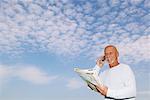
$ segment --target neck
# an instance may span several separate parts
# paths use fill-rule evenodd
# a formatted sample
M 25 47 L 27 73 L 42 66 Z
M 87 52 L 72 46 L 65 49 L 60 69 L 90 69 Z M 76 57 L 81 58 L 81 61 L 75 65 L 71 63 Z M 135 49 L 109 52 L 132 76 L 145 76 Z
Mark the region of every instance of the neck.
M 119 63 L 117 60 L 116 62 L 115 62 L 111 64 L 109 64 L 109 67 L 112 68 L 120 64 Z

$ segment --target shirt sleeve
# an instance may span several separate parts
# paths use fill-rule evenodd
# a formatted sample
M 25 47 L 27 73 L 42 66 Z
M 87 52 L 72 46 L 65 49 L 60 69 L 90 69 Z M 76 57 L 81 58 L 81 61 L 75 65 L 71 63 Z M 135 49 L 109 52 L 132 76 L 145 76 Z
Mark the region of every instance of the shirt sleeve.
M 95 78 L 96 80 L 99 84 L 99 85 L 103 85 L 102 77 L 102 73 L 104 73 L 99 71 L 102 69 L 97 65 L 94 65 L 96 66 L 92 69 L 96 70 L 96 74 L 97 73 L 101 72 L 100 73 L 100 75 L 98 74 L 97 75 Z
M 95 69 L 98 74 L 101 68 L 97 65 L 95 65 L 93 69 Z
M 135 78 L 133 73 L 130 73 L 129 76 L 127 74 L 128 79 L 123 83 L 124 87 L 120 89 L 114 89 L 108 88 L 107 95 L 107 97 L 117 98 L 117 99 L 121 98 L 125 98 L 134 97 L 136 96 L 136 89 Z
M 97 65 L 96 64 L 94 68 L 97 72 L 98 73 L 100 74 L 96 77 L 97 82 L 98 80 L 99 85 L 104 85 L 104 83 L 103 79 L 105 75 L 105 72 L 107 71 L 101 71 L 102 68 Z

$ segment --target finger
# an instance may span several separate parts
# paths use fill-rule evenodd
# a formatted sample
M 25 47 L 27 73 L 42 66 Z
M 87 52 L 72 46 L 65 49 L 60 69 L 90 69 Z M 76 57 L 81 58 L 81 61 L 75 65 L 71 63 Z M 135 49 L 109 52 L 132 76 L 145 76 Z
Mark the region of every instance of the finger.
M 105 61 L 105 56 L 103 56 L 102 59 L 102 61 Z
M 88 84 L 88 87 L 92 90 L 93 90 L 91 86 Z
M 98 61 L 100 60 L 102 56 L 101 56 L 97 58 L 97 62 Z
M 102 96 L 104 93 L 102 90 L 97 90 L 101 93 Z
M 105 60 L 104 57 L 105 56 L 101 56 L 98 60 L 99 63 L 101 63 Z
M 99 59 L 100 59 L 99 57 L 96 61 L 96 63 L 99 63 Z
M 96 86 L 96 87 L 101 93 L 103 90 L 100 86 Z

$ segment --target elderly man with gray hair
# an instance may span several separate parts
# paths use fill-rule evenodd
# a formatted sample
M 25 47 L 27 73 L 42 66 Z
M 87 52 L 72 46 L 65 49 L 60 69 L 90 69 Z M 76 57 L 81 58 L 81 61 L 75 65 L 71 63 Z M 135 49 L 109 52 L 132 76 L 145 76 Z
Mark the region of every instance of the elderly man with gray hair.
M 96 77 L 100 77 L 99 78 L 103 85 L 97 85 L 96 87 L 100 94 L 104 96 L 105 98 L 105 100 L 135 100 L 136 94 L 136 85 L 135 78 L 134 74 L 132 70 L 129 66 L 125 64 L 119 63 L 118 59 L 119 55 L 118 51 L 115 46 L 111 45 L 109 45 L 105 47 L 104 52 L 104 56 L 101 57 L 97 60 L 96 65 L 93 69 L 94 70 L 89 70 L 89 72 L 94 73 L 99 73 L 99 71 L 100 71 L 100 74 Z M 104 63 L 104 59 L 109 65 L 109 69 L 106 70 L 102 72 L 100 70 L 101 70 L 102 67 Z

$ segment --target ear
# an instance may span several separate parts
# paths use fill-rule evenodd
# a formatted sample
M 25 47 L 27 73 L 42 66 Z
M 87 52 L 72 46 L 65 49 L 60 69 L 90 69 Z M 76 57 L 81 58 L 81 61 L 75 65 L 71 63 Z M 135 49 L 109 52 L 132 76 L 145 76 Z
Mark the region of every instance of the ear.
M 117 50 L 117 57 L 119 57 L 119 52 Z

